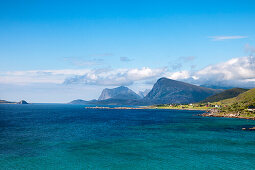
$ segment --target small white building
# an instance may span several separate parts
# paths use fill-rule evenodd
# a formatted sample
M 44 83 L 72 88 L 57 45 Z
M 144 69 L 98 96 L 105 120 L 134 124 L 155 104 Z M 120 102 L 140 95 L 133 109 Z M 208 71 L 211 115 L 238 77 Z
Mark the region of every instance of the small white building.
M 253 112 L 255 112 L 255 106 L 248 106 L 248 109 L 246 110 Z

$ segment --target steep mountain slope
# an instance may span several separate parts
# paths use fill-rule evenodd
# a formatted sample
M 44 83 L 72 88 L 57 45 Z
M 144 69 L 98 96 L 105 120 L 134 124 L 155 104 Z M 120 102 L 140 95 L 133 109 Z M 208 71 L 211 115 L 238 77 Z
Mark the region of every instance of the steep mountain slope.
M 100 101 L 102 100 L 113 99 L 130 100 L 136 100 L 142 98 L 133 91 L 126 87 L 122 86 L 116 88 L 110 89 L 107 88 L 103 90 L 98 100 Z
M 202 103 L 209 102 L 217 102 L 221 100 L 232 98 L 238 96 L 238 95 L 247 91 L 248 91 L 248 89 L 238 88 L 232 88 L 234 89 L 229 89 L 214 95 L 207 97 L 206 99 L 202 101 Z
M 152 89 L 144 99 L 145 100 L 149 101 L 155 104 L 174 103 L 187 103 L 198 102 L 205 99 L 207 97 L 215 94 L 220 91 L 218 90 L 202 87 L 178 81 L 165 78 L 160 78 L 154 85 Z

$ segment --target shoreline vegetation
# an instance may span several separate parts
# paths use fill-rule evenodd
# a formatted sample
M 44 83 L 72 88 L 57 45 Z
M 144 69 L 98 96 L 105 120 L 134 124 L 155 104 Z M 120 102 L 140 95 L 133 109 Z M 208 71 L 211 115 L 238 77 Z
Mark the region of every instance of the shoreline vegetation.
M 201 110 L 206 112 L 202 114 L 200 114 L 200 116 L 207 117 L 220 117 L 233 118 L 250 119 L 255 120 L 255 108 L 250 108 L 249 110 L 249 107 L 245 108 L 236 108 L 231 105 L 230 106 L 224 105 L 220 104 L 222 103 L 217 102 L 217 103 L 198 104 L 178 105 L 171 105 L 166 104 L 162 105 L 151 106 L 151 108 L 160 109 L 170 109 L 189 110 Z
M 199 104 L 179 105 L 161 105 L 153 106 L 153 108 L 160 109 L 172 109 L 191 110 L 204 110 L 205 112 L 206 113 L 199 114 L 196 116 L 209 117 L 216 117 L 233 118 L 244 119 L 255 120 L 255 107 L 253 106 L 247 106 L 241 105 L 240 107 L 240 103 L 231 103 L 230 105 L 226 105 L 226 103 L 219 102 L 211 103 L 208 102 L 207 104 L 203 103 L 205 104 L 199 103 Z M 242 128 L 242 130 L 251 131 L 255 131 L 255 127 L 252 127 L 248 128 Z
M 255 109 L 245 109 L 241 110 L 239 109 L 238 111 L 233 109 L 231 106 L 223 106 L 218 103 L 219 104 L 206 103 L 208 104 L 203 104 L 199 103 L 201 104 L 164 104 L 148 106 L 130 107 L 117 107 L 111 106 L 113 107 L 108 107 L 102 106 L 104 107 L 99 106 L 91 107 L 85 107 L 85 109 L 124 109 L 122 110 L 129 109 L 160 109 L 179 110 L 190 110 L 205 111 L 205 113 L 199 114 L 199 116 L 208 117 L 220 117 L 233 118 L 250 119 L 255 120 Z
M 172 104 L 155 105 L 154 107 L 159 108 L 179 109 L 190 110 L 190 109 L 195 110 L 203 110 L 207 111 L 199 116 L 214 117 L 220 117 L 233 118 L 248 119 L 255 120 L 255 88 L 248 90 L 235 88 L 235 89 L 226 90 L 226 91 L 213 96 L 208 98 L 213 102 L 205 102 L 206 100 L 198 103 L 182 105 Z M 234 95 L 237 97 L 227 98 Z

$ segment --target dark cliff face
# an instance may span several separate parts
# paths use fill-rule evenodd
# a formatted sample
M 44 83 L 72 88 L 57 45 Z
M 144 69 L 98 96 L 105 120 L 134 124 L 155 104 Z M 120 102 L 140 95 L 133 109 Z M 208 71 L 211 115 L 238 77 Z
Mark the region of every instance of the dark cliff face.
M 198 102 L 213 94 L 217 93 L 219 91 L 212 89 L 193 85 L 179 81 L 169 79 L 165 78 L 160 78 L 154 85 L 152 89 L 144 99 L 151 102 L 156 104 L 173 103 L 187 103 Z
M 21 100 L 21 101 L 16 104 L 28 104 L 25 100 Z
M 136 100 L 134 99 L 140 99 L 140 96 L 138 95 L 133 91 L 126 87 L 122 86 L 119 87 L 111 89 L 104 89 L 101 94 L 98 100 L 102 100 L 113 99 L 128 99 L 128 100 L 132 99 Z

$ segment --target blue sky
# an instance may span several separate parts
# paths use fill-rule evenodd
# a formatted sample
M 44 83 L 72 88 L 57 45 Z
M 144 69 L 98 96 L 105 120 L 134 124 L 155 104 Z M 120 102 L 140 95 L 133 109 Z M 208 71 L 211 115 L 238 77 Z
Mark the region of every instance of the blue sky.
M 66 102 L 76 98 L 89 99 L 96 98 L 104 87 L 114 87 L 120 85 L 126 85 L 137 91 L 151 88 L 156 79 L 162 76 L 193 82 L 199 84 L 207 84 L 212 81 L 201 77 L 209 67 L 218 68 L 217 64 L 226 63 L 234 58 L 245 63 L 241 66 L 252 63 L 243 69 L 240 65 L 239 72 L 241 77 L 226 75 L 233 70 L 225 70 L 223 74 L 222 80 L 234 82 L 239 86 L 253 86 L 253 58 L 249 59 L 243 57 L 253 55 L 255 42 L 254 32 L 255 28 L 255 13 L 254 8 L 255 2 L 246 0 L 204 1 L 109 1 L 34 1 L 2 1 L 0 7 L 0 99 L 16 100 L 23 99 L 33 102 Z M 54 91 L 54 95 L 49 98 L 46 94 L 51 93 Z M 63 95 L 65 91 L 69 91 L 68 95 Z M 229 69 L 235 67 L 230 64 Z M 245 82 L 239 82 L 245 78 Z M 247 71 L 241 74 L 243 70 Z

